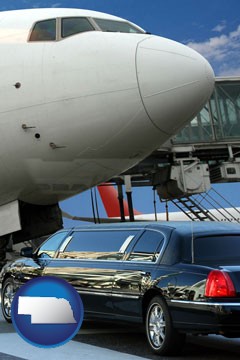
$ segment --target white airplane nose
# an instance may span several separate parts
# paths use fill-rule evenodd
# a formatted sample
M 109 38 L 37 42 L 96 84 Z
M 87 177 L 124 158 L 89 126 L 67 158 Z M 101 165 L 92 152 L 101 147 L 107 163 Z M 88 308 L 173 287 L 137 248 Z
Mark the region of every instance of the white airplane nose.
M 211 67 L 204 57 L 186 46 L 164 38 L 158 37 L 150 37 L 138 44 L 136 60 L 136 67 L 140 93 L 146 111 L 150 119 L 156 127 L 168 134 L 174 134 L 196 115 L 202 108 L 209 98 L 213 90 L 214 84 L 214 74 Z

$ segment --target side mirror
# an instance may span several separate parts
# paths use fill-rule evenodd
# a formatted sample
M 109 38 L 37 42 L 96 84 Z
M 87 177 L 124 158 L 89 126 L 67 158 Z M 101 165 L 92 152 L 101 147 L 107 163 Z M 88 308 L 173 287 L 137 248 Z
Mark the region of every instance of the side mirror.
M 20 250 L 20 255 L 24 257 L 31 258 L 33 255 L 33 248 L 31 247 L 25 247 Z

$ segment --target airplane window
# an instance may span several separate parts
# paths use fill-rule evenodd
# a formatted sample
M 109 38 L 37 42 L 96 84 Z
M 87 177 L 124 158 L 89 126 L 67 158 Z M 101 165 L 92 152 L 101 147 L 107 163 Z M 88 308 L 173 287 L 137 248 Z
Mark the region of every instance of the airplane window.
M 52 41 L 56 40 L 56 19 L 49 19 L 51 20 L 47 20 L 41 21 L 36 23 L 32 31 L 29 41 Z
M 70 18 L 63 18 L 62 21 L 62 32 L 61 36 L 64 38 L 75 34 L 84 32 L 88 31 L 92 31 L 96 30 L 94 28 L 88 20 L 89 19 L 78 17 L 72 17 Z
M 102 19 L 98 19 L 94 18 L 94 20 L 101 29 L 102 31 L 107 32 L 114 32 L 133 33 L 146 33 L 144 32 L 127 22 L 111 20 Z

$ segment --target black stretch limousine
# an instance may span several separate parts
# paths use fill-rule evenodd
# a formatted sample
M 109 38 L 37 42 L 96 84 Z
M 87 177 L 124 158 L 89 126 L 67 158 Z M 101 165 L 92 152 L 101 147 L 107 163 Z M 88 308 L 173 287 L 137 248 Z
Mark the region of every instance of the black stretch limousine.
M 22 249 L 22 255 L 28 256 L 4 267 L 0 276 L 2 287 L 2 311 L 6 320 L 11 322 L 11 302 L 17 288 L 34 276 L 49 275 L 64 278 L 77 289 L 82 298 L 85 310 L 84 319 L 92 319 L 122 321 L 145 324 L 148 342 L 153 350 L 161 355 L 176 352 L 183 346 L 186 333 L 205 334 L 213 333 L 233 337 L 240 337 L 240 226 L 236 224 L 212 222 L 170 222 L 166 223 L 139 223 L 106 225 L 94 225 L 81 228 L 60 231 L 52 236 L 34 253 L 30 254 L 28 249 Z

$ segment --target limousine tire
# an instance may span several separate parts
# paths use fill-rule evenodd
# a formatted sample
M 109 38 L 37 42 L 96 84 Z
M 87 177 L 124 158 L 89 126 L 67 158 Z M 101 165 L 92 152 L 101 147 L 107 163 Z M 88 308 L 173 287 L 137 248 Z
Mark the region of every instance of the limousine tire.
M 177 330 L 173 328 L 171 317 L 167 306 L 164 300 L 159 296 L 155 296 L 151 301 L 148 306 L 147 310 L 146 319 L 146 331 L 147 337 L 149 344 L 153 351 L 159 355 L 171 355 L 179 353 L 185 342 L 185 334 L 180 334 Z
M 4 282 L 2 289 L 1 296 L 1 302 L 2 312 L 4 317 L 6 321 L 10 323 L 12 322 L 11 317 L 11 305 L 16 291 L 15 290 L 13 279 L 9 278 Z

